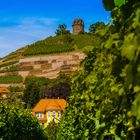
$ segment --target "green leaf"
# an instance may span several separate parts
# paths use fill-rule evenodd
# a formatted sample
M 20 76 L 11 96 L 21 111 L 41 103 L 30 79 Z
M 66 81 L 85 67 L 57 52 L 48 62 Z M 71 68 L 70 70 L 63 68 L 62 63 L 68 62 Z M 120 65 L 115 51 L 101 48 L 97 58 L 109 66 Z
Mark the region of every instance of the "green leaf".
M 100 128 L 100 125 L 99 120 L 95 120 L 95 128 L 98 129 Z
M 121 138 L 116 135 L 115 138 L 115 140 L 121 140 Z
M 121 6 L 126 3 L 126 0 L 114 0 L 115 6 Z
M 137 70 L 139 73 L 140 71 L 140 65 L 138 65 Z
M 133 103 L 132 110 L 133 115 L 136 116 L 137 119 L 140 120 L 140 93 L 137 93 L 136 97 Z
M 121 96 L 122 94 L 123 96 L 124 90 L 122 87 L 119 91 L 119 95 Z
M 133 28 L 137 28 L 135 27 L 140 26 L 140 10 L 139 8 L 136 12 L 136 15 L 134 19 L 133 20 L 133 25 L 132 23 Z
M 111 126 L 109 130 L 110 133 L 114 135 L 115 133 L 116 127 L 115 126 Z
M 89 131 L 90 130 L 86 129 L 84 135 L 85 136 L 87 137 L 89 133 Z
M 113 9 L 115 5 L 114 4 L 114 0 L 103 0 L 104 8 L 108 11 L 109 11 Z
M 140 86 L 136 86 L 135 85 L 134 90 L 135 93 L 140 91 Z
M 134 56 L 135 56 L 135 52 L 136 48 L 135 47 L 137 42 L 134 42 L 134 38 L 135 34 L 133 33 L 129 34 L 129 35 L 125 37 L 124 44 L 122 50 L 122 56 L 124 56 L 129 60 L 133 60 Z

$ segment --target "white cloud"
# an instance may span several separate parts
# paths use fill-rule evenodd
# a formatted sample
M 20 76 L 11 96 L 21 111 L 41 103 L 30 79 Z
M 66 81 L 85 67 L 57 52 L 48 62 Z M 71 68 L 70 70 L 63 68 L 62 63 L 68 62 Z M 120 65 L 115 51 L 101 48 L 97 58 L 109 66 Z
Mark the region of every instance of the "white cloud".
M 0 57 L 2 57 L 17 49 L 26 45 L 34 42 L 40 39 L 46 38 L 47 36 L 54 35 L 55 30 L 57 26 L 57 19 L 45 18 L 39 18 L 33 17 L 31 18 L 27 18 L 15 20 L 12 22 L 16 24 L 14 26 L 10 26 L 10 24 L 6 27 L 0 27 Z M 3 19 L 3 23 L 4 21 L 8 22 L 8 20 L 9 19 Z M 10 22 L 12 21 L 9 21 Z

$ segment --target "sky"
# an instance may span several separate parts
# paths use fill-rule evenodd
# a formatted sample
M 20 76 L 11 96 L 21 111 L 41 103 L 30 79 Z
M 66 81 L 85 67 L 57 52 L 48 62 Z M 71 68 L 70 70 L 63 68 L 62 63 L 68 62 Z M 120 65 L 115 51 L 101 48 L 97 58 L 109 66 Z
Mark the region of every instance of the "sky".
M 72 28 L 72 23 L 75 18 L 81 18 L 84 20 L 85 24 L 85 30 L 88 31 L 88 26 L 98 21 L 102 21 L 106 23 L 110 22 L 110 13 L 104 10 L 103 3 L 102 5 L 102 0 L 1 0 L 0 7 L 0 57 L 3 57 L 19 48 L 23 47 L 34 42 L 38 40 L 43 39 L 49 36 L 53 36 L 55 35 L 55 31 L 57 28 L 59 24 L 65 24 L 67 25 L 67 29 L 71 30 Z

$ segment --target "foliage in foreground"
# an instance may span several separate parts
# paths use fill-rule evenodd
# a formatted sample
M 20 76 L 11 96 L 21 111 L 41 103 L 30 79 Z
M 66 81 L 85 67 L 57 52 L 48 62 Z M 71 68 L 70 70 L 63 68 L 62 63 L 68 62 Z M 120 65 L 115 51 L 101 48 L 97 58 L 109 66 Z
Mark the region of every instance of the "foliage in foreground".
M 46 133 L 48 140 L 56 140 L 57 139 L 58 125 L 59 124 L 56 124 L 54 120 L 53 121 L 48 124 L 48 125 L 44 130 L 45 134 Z
M 72 83 L 73 87 L 72 90 L 72 94 L 70 98 L 69 108 L 65 112 L 61 122 L 58 134 L 58 140 L 64 140 L 68 138 L 70 140 L 110 140 L 138 140 L 140 137 L 140 40 L 139 42 L 140 34 L 140 9 L 139 11 L 140 3 L 138 0 L 128 0 L 128 3 L 121 5 L 121 0 L 118 6 L 117 0 L 116 1 L 116 8 L 112 10 L 112 16 L 114 25 L 106 27 L 104 30 L 96 32 L 100 37 L 101 41 L 100 46 L 95 47 L 88 55 L 84 63 L 84 70 L 74 78 Z M 129 9 L 129 11 L 126 15 L 126 13 Z
M 37 121 L 32 115 L 31 113 L 26 110 L 23 109 L 22 106 L 17 105 L 12 103 L 6 103 L 2 102 L 4 103 L 0 103 L 0 139 L 7 140 L 44 140 L 46 139 L 43 131 L 40 127 L 40 126 Z

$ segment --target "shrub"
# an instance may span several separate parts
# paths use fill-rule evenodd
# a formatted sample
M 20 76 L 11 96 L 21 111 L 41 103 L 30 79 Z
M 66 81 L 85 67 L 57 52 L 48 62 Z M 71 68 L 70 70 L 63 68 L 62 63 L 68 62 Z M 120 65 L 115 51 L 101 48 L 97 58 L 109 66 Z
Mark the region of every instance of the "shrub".
M 0 103 L 0 139 L 5 140 L 44 140 L 46 139 L 42 129 L 41 129 L 39 124 L 37 120 L 33 117 L 31 113 L 24 109 L 23 108 L 21 105 L 17 104 L 2 102 L 4 103 Z

